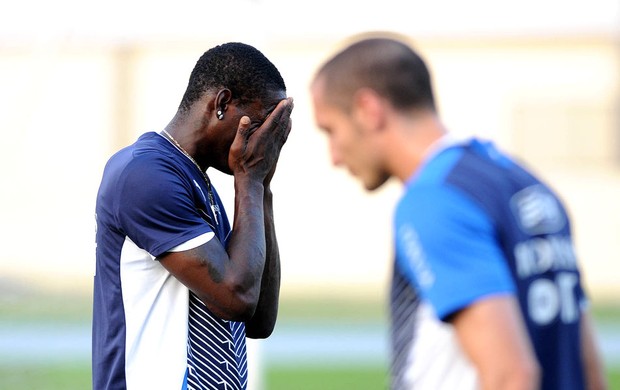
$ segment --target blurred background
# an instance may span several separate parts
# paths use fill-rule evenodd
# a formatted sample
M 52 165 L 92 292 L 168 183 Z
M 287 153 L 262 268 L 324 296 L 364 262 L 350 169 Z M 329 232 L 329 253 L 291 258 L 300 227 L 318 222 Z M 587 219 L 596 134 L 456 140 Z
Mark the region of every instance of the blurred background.
M 2 133 L 0 223 L 0 388 L 77 389 L 90 388 L 90 324 L 94 251 L 94 203 L 103 167 L 109 155 L 148 131 L 160 131 L 174 115 L 195 62 L 208 48 L 231 40 L 257 46 L 280 70 L 295 101 L 293 130 L 282 153 L 273 188 L 283 271 L 281 316 L 273 337 L 252 344 L 252 389 L 374 389 L 387 387 L 387 289 L 392 258 L 391 235 L 392 210 L 402 188 L 393 181 L 376 193 L 368 193 L 343 170 L 331 167 L 326 140 L 314 125 L 307 87 L 317 66 L 356 33 L 381 30 L 407 35 L 430 66 L 441 116 L 449 130 L 458 136 L 488 137 L 529 165 L 559 191 L 573 219 L 576 247 L 596 317 L 600 344 L 611 379 L 620 386 L 620 5 L 617 0 L 427 1 L 333 1 L 293 2 L 281 0 L 178 1 L 170 3 L 140 1 L 0 0 L 0 128 Z M 233 190 L 231 177 L 209 172 L 232 217 Z

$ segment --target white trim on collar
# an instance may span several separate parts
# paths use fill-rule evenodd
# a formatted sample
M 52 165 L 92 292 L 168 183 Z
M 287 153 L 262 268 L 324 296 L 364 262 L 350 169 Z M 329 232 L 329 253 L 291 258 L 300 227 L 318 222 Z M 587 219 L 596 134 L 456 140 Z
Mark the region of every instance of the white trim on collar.
M 421 162 L 420 168 L 423 166 L 441 152 L 446 149 L 462 142 L 462 140 L 446 132 L 442 137 L 439 138 L 428 147 L 424 153 L 423 161 Z
M 405 183 L 407 185 L 415 181 L 419 174 L 419 173 L 423 171 L 425 166 L 435 157 L 443 151 L 455 145 L 459 144 L 464 143 L 464 140 L 456 137 L 448 133 L 446 133 L 439 138 L 426 148 L 422 161 L 415 171 Z

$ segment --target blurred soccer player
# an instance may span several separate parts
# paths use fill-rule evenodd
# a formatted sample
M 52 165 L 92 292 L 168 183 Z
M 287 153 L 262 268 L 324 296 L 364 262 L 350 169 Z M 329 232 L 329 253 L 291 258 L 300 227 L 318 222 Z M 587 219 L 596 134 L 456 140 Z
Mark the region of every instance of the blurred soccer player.
M 562 204 L 552 190 L 528 170 L 487 141 L 474 138 L 461 142 L 450 137 L 437 114 L 429 72 L 423 60 L 404 40 L 379 36 L 362 38 L 335 55 L 319 68 L 311 87 L 316 123 L 328 136 L 333 164 L 346 166 L 369 190 L 376 190 L 392 176 L 404 183 L 404 193 L 398 204 L 394 218 L 395 250 L 391 296 L 392 357 L 391 362 L 392 389 L 533 389 L 560 390 L 605 388 L 605 380 L 595 345 L 590 317 L 571 238 L 570 222 Z

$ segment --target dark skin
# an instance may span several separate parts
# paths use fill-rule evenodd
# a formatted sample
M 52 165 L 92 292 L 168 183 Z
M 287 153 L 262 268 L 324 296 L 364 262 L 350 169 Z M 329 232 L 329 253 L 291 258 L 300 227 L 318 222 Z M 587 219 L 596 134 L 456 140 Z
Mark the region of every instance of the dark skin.
M 253 101 L 242 106 L 233 98 L 228 88 L 208 92 L 185 113 L 178 113 L 166 129 L 197 162 L 203 170 L 211 167 L 234 176 L 235 198 L 235 214 L 230 240 L 226 249 L 217 238 L 189 251 L 167 253 L 158 258 L 161 264 L 200 298 L 212 313 L 225 320 L 242 321 L 246 323 L 246 336 L 253 338 L 266 338 L 272 333 L 276 322 L 280 284 L 280 259 L 273 218 L 272 196 L 270 183 L 275 171 L 281 149 L 287 138 L 292 126 L 290 116 L 293 106 L 292 98 L 286 98 L 285 91 L 272 91 L 267 99 Z M 224 111 L 224 120 L 217 119 L 217 110 Z

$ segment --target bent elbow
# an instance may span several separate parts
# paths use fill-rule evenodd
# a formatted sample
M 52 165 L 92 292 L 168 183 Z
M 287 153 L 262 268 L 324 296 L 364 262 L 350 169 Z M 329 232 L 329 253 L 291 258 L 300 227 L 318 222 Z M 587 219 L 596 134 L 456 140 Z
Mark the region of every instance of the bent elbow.
M 224 302 L 222 302 L 219 315 L 222 319 L 230 321 L 245 322 L 250 320 L 254 315 L 256 311 L 258 303 L 258 294 L 254 293 L 251 291 L 244 290 L 236 286 L 226 288 L 229 292 L 228 297 Z
M 270 337 L 273 332 L 273 329 L 262 332 L 252 331 L 248 331 L 246 328 L 246 337 L 250 338 L 251 339 L 266 339 Z
M 248 326 L 246 323 L 246 337 L 253 339 L 266 339 L 271 336 L 275 328 L 275 324 L 259 326 L 252 324 L 252 326 Z
M 241 297 L 236 304 L 236 305 L 231 313 L 231 319 L 229 320 L 240 322 L 246 322 L 250 320 L 254 315 L 256 311 L 257 307 L 257 300 L 248 300 Z

